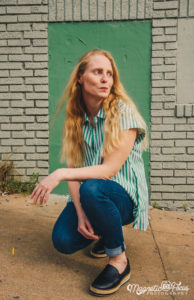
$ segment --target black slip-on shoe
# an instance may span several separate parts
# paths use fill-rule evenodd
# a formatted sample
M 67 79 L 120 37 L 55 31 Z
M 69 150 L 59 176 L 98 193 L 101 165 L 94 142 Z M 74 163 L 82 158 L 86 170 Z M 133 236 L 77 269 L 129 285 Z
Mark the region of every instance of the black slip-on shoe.
M 104 268 L 104 269 L 98 276 L 91 285 L 89 290 L 91 294 L 98 296 L 103 296 L 107 295 L 112 294 L 119 290 L 120 287 L 127 282 L 130 278 L 130 266 L 128 258 L 127 259 L 127 265 L 124 271 L 120 274 L 118 270 L 113 266 L 109 264 Z
M 107 257 L 107 254 L 105 253 L 104 244 L 102 239 L 101 239 L 97 241 L 94 245 L 90 252 L 91 256 L 95 257 L 96 258 L 103 258 Z

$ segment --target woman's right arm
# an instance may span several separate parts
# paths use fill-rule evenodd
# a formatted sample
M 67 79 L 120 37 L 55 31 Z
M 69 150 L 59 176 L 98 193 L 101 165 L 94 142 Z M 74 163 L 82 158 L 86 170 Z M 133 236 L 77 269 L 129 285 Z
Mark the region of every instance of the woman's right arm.
M 79 193 L 80 187 L 80 182 L 76 181 L 68 181 L 68 186 L 70 194 L 72 199 L 78 216 L 81 216 L 83 211 L 80 201 L 80 191 Z
M 80 198 L 80 191 L 79 193 L 80 187 L 80 182 L 76 181 L 68 181 L 68 185 L 70 194 L 74 204 L 78 218 L 78 232 L 80 232 L 85 238 L 90 239 L 94 239 L 96 240 L 100 238 L 96 235 L 94 235 L 94 231 L 92 227 L 90 222 L 85 214 L 85 213 L 81 205 Z

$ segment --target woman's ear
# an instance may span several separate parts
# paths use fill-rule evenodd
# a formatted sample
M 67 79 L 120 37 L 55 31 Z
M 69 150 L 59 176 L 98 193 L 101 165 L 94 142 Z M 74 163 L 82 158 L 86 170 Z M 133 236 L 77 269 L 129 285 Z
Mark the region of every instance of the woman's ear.
M 82 75 L 79 75 L 77 81 L 81 86 L 82 83 Z

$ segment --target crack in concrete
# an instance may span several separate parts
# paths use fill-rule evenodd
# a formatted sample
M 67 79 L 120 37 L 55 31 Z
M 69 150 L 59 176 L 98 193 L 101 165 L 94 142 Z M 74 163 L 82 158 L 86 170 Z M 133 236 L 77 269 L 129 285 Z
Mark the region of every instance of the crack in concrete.
M 177 233 L 165 231 L 157 230 L 153 230 L 154 232 L 168 234 L 176 235 L 183 236 L 181 235 L 188 236 L 192 236 L 192 233 Z
M 150 219 L 149 221 L 150 227 L 154 242 L 158 253 L 160 258 L 163 270 L 165 277 L 166 280 L 169 281 L 165 267 L 162 257 L 160 250 L 155 237 L 153 229 L 151 223 Z M 171 296 L 173 300 L 175 300 L 174 296 L 173 295 L 169 295 Z

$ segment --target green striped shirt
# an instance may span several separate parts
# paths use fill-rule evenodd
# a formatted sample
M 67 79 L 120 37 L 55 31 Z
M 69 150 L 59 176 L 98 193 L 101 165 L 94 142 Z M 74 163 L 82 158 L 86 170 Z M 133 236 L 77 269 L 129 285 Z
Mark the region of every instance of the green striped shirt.
M 132 128 L 138 128 L 138 135 L 131 152 L 127 159 L 119 171 L 112 179 L 121 185 L 127 192 L 133 201 L 134 205 L 133 214 L 134 217 L 133 228 L 143 230 L 145 231 L 149 223 L 148 218 L 148 190 L 145 176 L 144 163 L 142 157 L 141 142 L 145 136 L 145 131 L 140 125 L 133 114 L 131 108 L 123 102 L 124 101 L 119 100 L 119 108 L 121 112 L 120 119 L 120 129 L 124 130 Z M 83 138 L 84 136 L 86 154 L 85 159 L 83 166 L 88 166 L 97 165 L 102 163 L 102 159 L 101 155 L 103 143 L 104 133 L 104 123 L 106 116 L 102 107 L 94 118 L 94 127 L 91 126 L 87 114 L 85 114 L 85 120 L 83 128 Z M 68 202 L 72 200 L 70 195 Z

